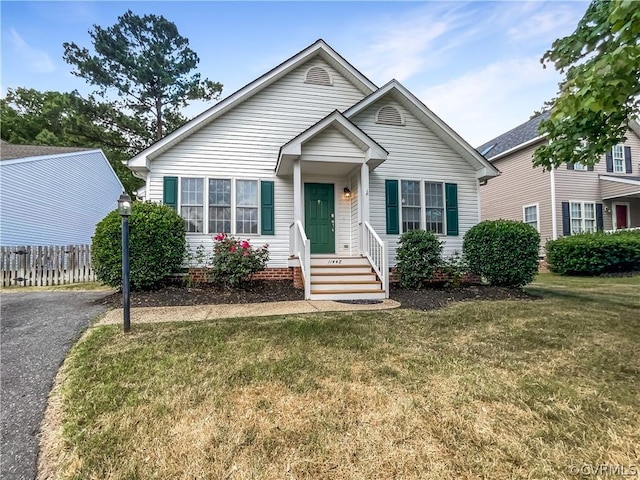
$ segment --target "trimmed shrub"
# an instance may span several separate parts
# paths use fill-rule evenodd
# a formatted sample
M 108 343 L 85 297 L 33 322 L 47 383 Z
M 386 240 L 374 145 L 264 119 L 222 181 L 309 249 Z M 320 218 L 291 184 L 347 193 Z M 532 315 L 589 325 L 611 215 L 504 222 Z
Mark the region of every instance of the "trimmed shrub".
M 241 240 L 223 233 L 221 233 L 213 238 L 215 242 L 213 258 L 213 263 L 211 269 L 211 278 L 213 282 L 219 285 L 227 287 L 236 288 L 244 286 L 251 278 L 253 274 L 265 269 L 269 257 L 268 244 L 258 248 L 252 248 L 248 240 Z
M 397 269 L 399 274 L 402 287 L 407 288 L 417 288 L 427 281 L 433 278 L 434 273 L 439 266 L 443 246 L 439 240 L 433 233 L 422 230 L 414 230 L 403 234 L 400 238 L 397 250 Z
M 183 261 L 186 244 L 184 220 L 170 207 L 150 202 L 133 202 L 132 213 L 129 219 L 130 286 L 133 291 L 156 288 L 170 275 L 179 270 Z M 120 288 L 122 283 L 122 263 L 121 218 L 117 211 L 112 211 L 103 220 L 98 223 L 92 241 L 92 263 L 100 282 L 115 288 Z
M 466 234 L 463 241 L 463 252 L 469 266 L 470 271 L 483 277 L 492 285 L 510 287 L 522 287 L 533 280 L 538 271 L 539 259 L 539 247 L 540 237 L 535 228 L 520 221 L 502 220 L 495 221 L 484 221 L 471 228 Z
M 446 277 L 445 286 L 452 288 L 459 288 L 462 284 L 465 276 L 469 270 L 466 258 L 458 251 L 455 251 L 451 256 L 441 259 L 439 269 Z
M 620 231 L 612 233 L 597 232 L 593 233 L 587 233 L 564 237 L 546 243 L 547 261 L 550 271 L 563 275 L 584 275 L 591 276 L 606 273 L 635 271 L 640 270 L 640 231 Z

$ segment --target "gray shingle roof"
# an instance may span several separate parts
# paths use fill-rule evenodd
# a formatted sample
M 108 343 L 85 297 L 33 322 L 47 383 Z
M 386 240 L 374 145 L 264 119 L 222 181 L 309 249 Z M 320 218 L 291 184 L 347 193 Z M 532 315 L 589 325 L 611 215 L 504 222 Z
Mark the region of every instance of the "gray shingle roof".
M 485 156 L 485 158 L 490 159 L 506 151 L 540 136 L 538 132 L 538 127 L 542 120 L 546 119 L 550 116 L 550 111 L 546 111 L 509 131 L 491 140 L 476 148 L 476 150 Z
M 60 154 L 91 150 L 90 148 L 72 147 L 43 146 L 41 145 L 18 145 L 10 144 L 3 140 L 0 143 L 0 160 L 5 160 L 38 156 Z

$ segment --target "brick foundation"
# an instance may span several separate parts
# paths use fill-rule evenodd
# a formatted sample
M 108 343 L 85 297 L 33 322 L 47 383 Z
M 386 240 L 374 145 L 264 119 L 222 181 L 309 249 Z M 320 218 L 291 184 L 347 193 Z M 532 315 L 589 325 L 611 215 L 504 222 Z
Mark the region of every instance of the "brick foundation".
M 550 272 L 546 259 L 543 258 L 539 260 L 539 265 L 538 272 L 541 273 L 548 273 Z
M 294 268 L 288 267 L 283 268 L 268 268 L 263 271 L 255 273 L 252 277 L 253 280 L 293 280 L 295 284 Z M 211 269 L 207 268 L 190 268 L 188 274 L 194 283 L 206 283 L 210 281 L 209 273 Z M 301 277 L 301 273 L 297 274 Z M 296 269 L 300 270 L 299 267 Z
M 304 282 L 302 274 L 302 270 L 301 267 L 292 267 L 293 275 L 293 285 L 295 289 L 304 289 Z
M 252 277 L 253 280 L 294 280 L 294 275 L 291 267 L 286 267 L 284 268 L 267 268 L 263 271 L 255 273 Z
M 435 284 L 444 283 L 449 281 L 449 276 L 445 272 L 439 271 L 435 271 L 432 279 L 425 283 L 431 284 Z M 477 284 L 481 283 L 481 279 L 478 275 L 472 274 L 466 274 L 461 278 L 461 283 L 466 284 Z M 400 277 L 396 267 L 390 267 L 390 283 L 400 283 Z

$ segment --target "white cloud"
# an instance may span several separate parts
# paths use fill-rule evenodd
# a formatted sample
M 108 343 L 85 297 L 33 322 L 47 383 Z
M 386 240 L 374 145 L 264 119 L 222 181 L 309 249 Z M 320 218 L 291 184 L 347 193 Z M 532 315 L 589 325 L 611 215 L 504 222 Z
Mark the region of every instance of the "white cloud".
M 510 39 L 517 41 L 525 41 L 537 38 L 544 38 L 542 39 L 554 38 L 568 34 L 577 24 L 576 12 L 567 8 L 559 7 L 553 11 L 549 11 L 539 12 L 528 16 L 522 19 L 518 25 L 511 28 L 507 32 Z
M 50 73 L 57 69 L 47 53 L 31 46 L 20 36 L 16 30 L 12 29 L 10 31 L 10 41 L 17 54 L 21 56 L 24 61 L 23 66 L 35 73 Z
M 510 59 L 491 64 L 481 70 L 467 74 L 448 82 L 422 90 L 418 95 L 421 100 L 473 146 L 477 146 L 509 130 L 526 121 L 533 112 L 540 109 L 545 101 L 550 100 L 555 94 L 560 76 L 551 69 L 543 69 L 537 56 L 534 57 Z
M 357 37 L 367 39 L 363 42 L 356 39 L 357 47 L 352 46 L 354 63 L 367 72 L 376 81 L 386 82 L 392 78 L 402 81 L 416 74 L 439 66 L 445 53 L 459 44 L 474 33 L 470 30 L 463 31 L 462 27 L 469 27 L 469 13 L 461 11 L 463 4 L 451 3 L 428 3 L 426 7 L 412 10 L 403 14 L 401 18 L 397 16 L 386 18 L 368 18 L 366 26 L 356 29 L 358 33 Z

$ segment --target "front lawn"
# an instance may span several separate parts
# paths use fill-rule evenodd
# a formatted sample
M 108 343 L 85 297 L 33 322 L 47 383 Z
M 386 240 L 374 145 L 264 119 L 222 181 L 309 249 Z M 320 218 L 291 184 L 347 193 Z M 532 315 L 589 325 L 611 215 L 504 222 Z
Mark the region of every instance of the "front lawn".
M 565 478 L 606 465 L 631 471 L 640 459 L 640 277 L 569 279 L 543 274 L 529 290 L 543 299 L 469 302 L 430 312 L 400 310 L 235 319 L 196 323 L 134 325 L 131 335 L 124 337 L 119 326 L 96 327 L 73 349 L 62 370 L 62 384 L 56 391 L 62 435 L 45 442 L 43 458 L 54 478 L 111 479 L 450 479 Z

